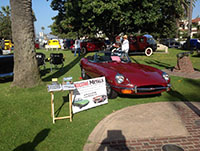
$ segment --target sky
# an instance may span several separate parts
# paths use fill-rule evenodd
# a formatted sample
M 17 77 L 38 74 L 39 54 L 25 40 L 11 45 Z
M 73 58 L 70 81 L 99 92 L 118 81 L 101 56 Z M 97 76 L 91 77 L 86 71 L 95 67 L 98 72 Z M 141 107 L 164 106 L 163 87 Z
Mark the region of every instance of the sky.
M 36 34 L 37 34 L 42 31 L 41 28 L 42 27 L 44 27 L 45 28 L 44 33 L 47 34 L 51 32 L 51 29 L 47 27 L 53 23 L 52 17 L 56 16 L 57 15 L 57 11 L 53 11 L 50 6 L 51 0 L 48 1 L 44 0 L 32 0 L 32 4 L 33 10 L 37 19 L 36 23 L 35 21 L 35 26 Z M 193 8 L 193 13 L 192 17 L 195 18 L 199 15 L 200 18 L 200 0 L 197 0 L 195 6 L 194 10 Z M 0 0 L 0 7 L 10 5 L 9 2 L 9 0 Z
M 37 34 L 42 31 L 41 28 L 42 27 L 44 27 L 45 28 L 44 33 L 47 34 L 51 32 L 51 29 L 47 27 L 53 23 L 52 17 L 56 16 L 58 14 L 57 11 L 53 11 L 51 7 L 50 8 L 51 0 L 47 1 L 48 0 L 32 0 L 32 7 L 35 14 L 37 21 L 34 23 L 35 27 L 36 33 Z M 9 0 L 0 0 L 0 9 L 1 11 L 1 6 L 5 6 L 10 5 Z

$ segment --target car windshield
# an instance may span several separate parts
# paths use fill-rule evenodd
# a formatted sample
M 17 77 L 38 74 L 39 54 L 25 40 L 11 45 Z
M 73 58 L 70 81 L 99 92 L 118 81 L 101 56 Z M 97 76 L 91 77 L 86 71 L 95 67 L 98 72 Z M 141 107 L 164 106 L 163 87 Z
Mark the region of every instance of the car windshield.
M 156 44 L 156 41 L 152 38 L 147 38 L 147 42 L 150 44 Z
M 94 56 L 94 61 L 97 62 L 121 62 L 126 63 L 131 62 L 131 61 L 127 54 L 122 52 L 108 52 L 104 51 L 106 52 L 97 52 Z

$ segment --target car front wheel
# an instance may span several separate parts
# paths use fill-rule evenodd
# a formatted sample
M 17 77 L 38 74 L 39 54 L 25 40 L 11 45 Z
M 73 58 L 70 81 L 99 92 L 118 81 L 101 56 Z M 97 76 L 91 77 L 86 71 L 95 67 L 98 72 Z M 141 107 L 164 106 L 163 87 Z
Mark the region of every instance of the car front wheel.
M 83 55 L 87 53 L 87 51 L 85 47 L 84 46 L 81 50 L 81 54 Z
M 117 92 L 112 89 L 109 83 L 106 82 L 106 85 L 107 95 L 109 99 L 113 99 L 117 97 L 118 96 Z
M 86 74 L 85 69 L 81 68 L 81 76 L 83 80 L 89 79 L 89 76 Z
M 152 48 L 148 47 L 145 49 L 145 54 L 146 56 L 150 56 L 154 53 L 153 52 Z

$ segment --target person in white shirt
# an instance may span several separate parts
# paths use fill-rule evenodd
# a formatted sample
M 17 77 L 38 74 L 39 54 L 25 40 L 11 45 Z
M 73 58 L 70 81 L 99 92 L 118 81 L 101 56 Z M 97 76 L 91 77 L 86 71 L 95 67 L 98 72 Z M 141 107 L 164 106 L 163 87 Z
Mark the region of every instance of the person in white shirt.
M 75 41 L 75 46 L 74 44 L 75 49 L 74 56 L 76 56 L 76 52 L 78 51 L 78 55 L 80 56 L 80 42 L 81 42 L 79 38 L 78 37 Z
M 123 37 L 123 41 L 121 49 L 122 49 L 122 52 L 124 52 L 128 54 L 129 48 L 129 43 L 127 35 L 124 35 Z

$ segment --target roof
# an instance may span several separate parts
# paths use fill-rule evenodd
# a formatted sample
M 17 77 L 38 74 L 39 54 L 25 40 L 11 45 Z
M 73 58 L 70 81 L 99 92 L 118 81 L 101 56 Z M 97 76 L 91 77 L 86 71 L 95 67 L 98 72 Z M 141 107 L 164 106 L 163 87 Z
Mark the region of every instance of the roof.
M 154 38 L 150 35 L 146 34 L 144 36 L 148 38 Z
M 192 23 L 195 23 L 200 22 L 200 17 L 194 19 L 193 18 Z

